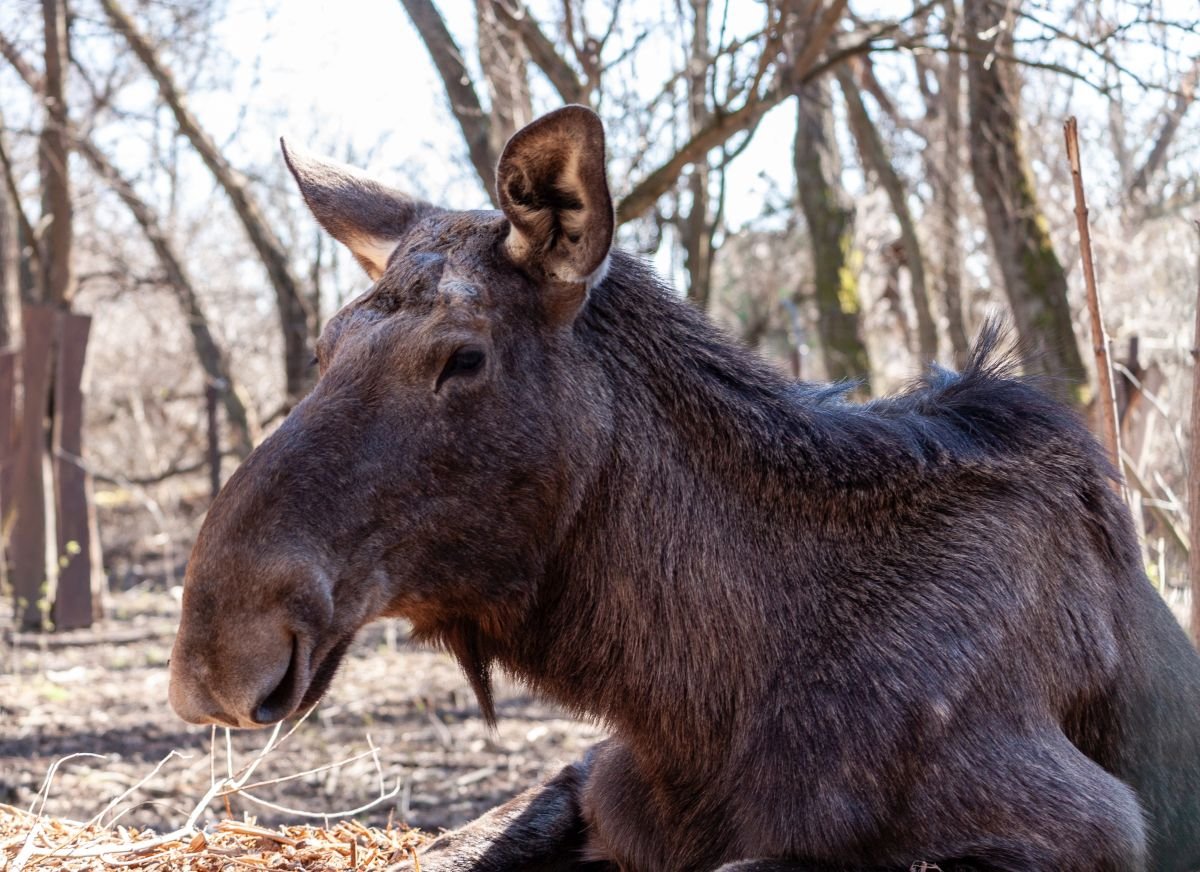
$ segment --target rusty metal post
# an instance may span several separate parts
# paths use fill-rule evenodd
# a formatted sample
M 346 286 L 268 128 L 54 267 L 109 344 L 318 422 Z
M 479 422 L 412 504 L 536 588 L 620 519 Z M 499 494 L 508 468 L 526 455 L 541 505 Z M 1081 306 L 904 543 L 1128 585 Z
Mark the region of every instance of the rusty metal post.
M 22 398 L 18 436 L 19 441 L 13 478 L 15 511 L 12 548 L 15 607 L 18 626 L 24 630 L 40 630 L 43 624 L 42 604 L 46 596 L 46 513 L 44 487 L 45 428 L 50 384 L 50 362 L 57 312 L 53 307 L 42 305 L 25 305 L 22 311 L 23 347 L 21 357 Z
M 54 392 L 55 420 L 53 448 L 58 566 L 58 581 L 52 614 L 55 628 L 61 630 L 92 626 L 94 612 L 92 584 L 91 550 L 87 472 L 82 463 L 83 449 L 83 405 L 82 376 L 91 322 L 91 317 L 62 311 L 59 316 L 59 329 Z

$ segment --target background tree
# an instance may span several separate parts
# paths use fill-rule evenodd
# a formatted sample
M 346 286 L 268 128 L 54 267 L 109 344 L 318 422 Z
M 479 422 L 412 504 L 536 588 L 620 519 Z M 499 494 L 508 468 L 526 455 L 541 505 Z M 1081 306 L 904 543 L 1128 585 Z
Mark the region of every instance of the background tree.
M 967 36 L 971 172 L 986 217 L 989 234 L 1027 362 L 1054 377 L 1063 393 L 1082 401 L 1086 375 L 1073 327 L 1064 270 L 1055 252 L 1022 147 L 1019 99 L 1019 72 L 1011 60 L 1013 53 L 1011 6 L 984 0 L 964 0 L 964 29 Z
M 120 34 L 153 78 L 163 99 L 173 114 L 181 131 L 199 155 L 231 202 L 237 216 L 260 259 L 274 290 L 284 344 L 284 367 L 287 393 L 285 407 L 289 408 L 301 399 L 310 388 L 314 378 L 313 345 L 319 329 L 318 316 L 291 268 L 287 252 L 271 226 L 242 174 L 233 168 L 187 106 L 182 92 L 152 46 L 116 0 L 101 0 L 105 12 L 114 29 Z
M 831 379 L 868 378 L 870 371 L 866 350 L 859 333 L 859 320 L 862 308 L 853 232 L 854 211 L 847 194 L 840 186 L 842 163 L 834 128 L 832 93 L 826 81 L 811 83 L 797 91 L 797 121 L 793 154 L 798 200 L 807 225 L 813 268 L 813 288 L 818 312 L 816 322 L 826 374 Z M 869 379 L 864 386 L 869 392 Z

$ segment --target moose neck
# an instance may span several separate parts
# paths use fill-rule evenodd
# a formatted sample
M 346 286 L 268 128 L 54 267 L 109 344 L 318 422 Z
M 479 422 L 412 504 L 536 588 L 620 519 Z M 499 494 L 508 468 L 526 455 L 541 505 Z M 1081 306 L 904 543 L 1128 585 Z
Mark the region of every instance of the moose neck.
M 797 584 L 797 537 L 807 510 L 796 494 L 815 485 L 807 459 L 822 435 L 805 416 L 802 388 L 786 380 L 758 358 L 735 345 L 630 258 L 621 257 L 606 282 L 595 290 L 576 330 L 604 365 L 613 391 L 614 434 L 611 453 L 542 584 L 541 596 L 504 665 L 570 707 L 607 721 L 628 739 L 640 736 L 648 744 L 694 748 L 699 736 L 719 744 L 768 677 L 754 666 L 771 660 L 762 647 L 781 643 L 769 637 L 770 613 L 801 607 L 785 588 Z

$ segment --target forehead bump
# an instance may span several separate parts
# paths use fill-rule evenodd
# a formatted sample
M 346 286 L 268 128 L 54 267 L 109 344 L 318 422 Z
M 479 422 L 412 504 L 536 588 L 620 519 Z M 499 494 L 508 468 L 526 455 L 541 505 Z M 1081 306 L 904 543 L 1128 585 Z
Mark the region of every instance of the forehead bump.
M 480 292 L 478 287 L 474 284 L 454 275 L 448 275 L 441 280 L 438 287 L 439 295 L 451 301 L 472 302 L 480 299 Z

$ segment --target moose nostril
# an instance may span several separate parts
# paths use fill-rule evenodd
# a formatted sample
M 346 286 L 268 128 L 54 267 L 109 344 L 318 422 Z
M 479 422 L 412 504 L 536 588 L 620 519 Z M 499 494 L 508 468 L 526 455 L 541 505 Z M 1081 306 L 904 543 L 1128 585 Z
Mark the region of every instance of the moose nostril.
M 291 650 L 284 673 L 277 683 L 261 701 L 252 713 L 252 718 L 255 723 L 262 725 L 271 724 L 281 720 L 290 714 L 295 701 L 298 680 L 300 648 L 297 637 L 293 636 Z

